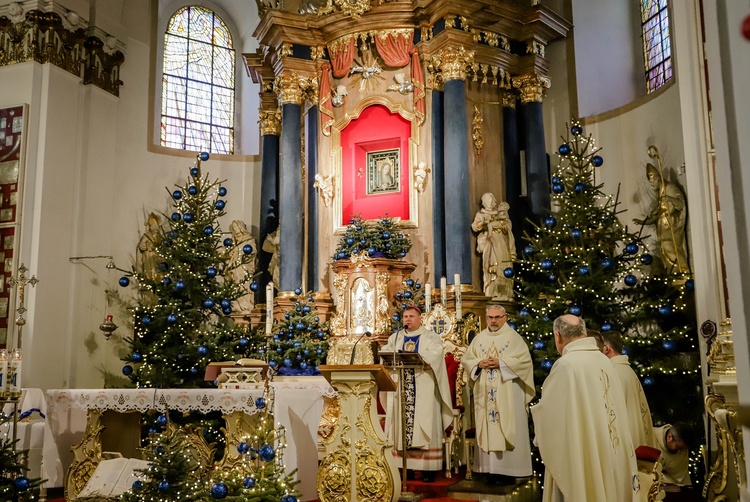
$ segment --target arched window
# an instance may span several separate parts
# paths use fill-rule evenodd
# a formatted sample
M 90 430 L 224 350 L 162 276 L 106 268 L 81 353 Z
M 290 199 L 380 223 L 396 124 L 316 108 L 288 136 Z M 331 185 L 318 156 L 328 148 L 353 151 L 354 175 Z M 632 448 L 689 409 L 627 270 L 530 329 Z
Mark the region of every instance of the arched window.
M 211 10 L 200 6 L 186 6 L 178 10 L 169 20 L 164 38 L 160 137 L 162 146 L 180 149 L 226 154 L 234 154 L 235 61 L 235 52 L 230 32 L 225 22 Z
M 647 92 L 651 93 L 671 79 L 673 75 L 671 45 L 669 26 L 668 0 L 640 0 L 641 18 Z

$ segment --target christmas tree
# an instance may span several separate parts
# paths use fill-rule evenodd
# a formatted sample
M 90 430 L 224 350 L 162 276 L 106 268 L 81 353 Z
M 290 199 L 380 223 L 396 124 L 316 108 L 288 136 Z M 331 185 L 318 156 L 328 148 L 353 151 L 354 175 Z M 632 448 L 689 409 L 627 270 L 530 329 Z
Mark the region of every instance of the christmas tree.
M 127 287 L 134 280 L 140 293 L 138 305 L 134 309 L 134 336 L 128 340 L 131 350 L 122 371 L 137 386 L 166 388 L 207 386 L 203 379 L 205 367 L 209 362 L 229 360 L 245 351 L 242 341 L 247 338 L 247 330 L 231 320 L 232 302 L 246 293 L 250 276 L 239 282 L 230 273 L 251 259 L 254 250 L 248 243 L 241 247 L 240 259 L 229 257 L 234 245 L 230 237 L 223 238 L 219 220 L 225 213 L 227 189 L 218 181 L 210 181 L 201 171 L 201 160 L 208 160 L 208 153 L 201 153 L 190 171 L 190 179 L 169 193 L 172 205 L 171 213 L 160 218 L 153 214 L 149 217 L 149 228 L 140 243 L 141 256 L 130 274 L 120 279 L 120 286 Z M 162 226 L 161 219 L 166 221 L 167 229 Z
M 383 257 L 393 259 L 399 259 L 404 258 L 411 247 L 411 242 L 408 237 L 399 230 L 396 220 L 386 217 L 377 219 L 373 222 L 363 221 L 360 215 L 354 215 L 341 239 L 332 259 L 337 260 L 349 258 L 353 254 L 365 252 L 371 257 Z
M 416 306 L 422 312 L 426 312 L 425 298 L 421 283 L 409 276 L 404 282 L 404 287 L 395 294 L 395 298 L 392 304 L 396 310 L 391 319 L 391 328 L 394 333 L 403 327 L 403 324 L 401 315 L 407 306 Z
M 28 450 L 15 450 L 18 440 L 14 443 L 11 439 L 6 437 L 0 441 L 0 501 L 11 501 L 15 502 L 23 500 L 32 500 L 32 490 L 40 486 L 43 480 L 37 478 L 30 479 L 25 474 L 29 470 L 22 461 L 23 457 L 28 455 Z M 0 420 L 0 424 L 5 423 L 5 420 Z M 8 418 L 3 415 L 3 419 Z
M 254 356 L 267 360 L 270 367 L 280 375 L 314 375 L 319 374 L 317 367 L 325 361 L 329 347 L 328 341 L 330 334 L 328 322 L 322 323 L 313 303 L 314 300 L 310 293 L 303 294 L 301 289 L 297 289 L 294 307 L 284 314 L 284 320 L 274 325 L 273 336 L 268 340 L 267 348 L 260 348 Z
M 503 272 L 508 277 L 518 276 L 515 285 L 521 307 L 514 324 L 519 333 L 530 343 L 535 364 L 535 379 L 538 395 L 542 384 L 558 355 L 553 341 L 552 324 L 556 317 L 568 313 L 584 318 L 588 327 L 600 330 L 622 330 L 631 324 L 632 311 L 628 310 L 630 289 L 638 284 L 638 265 L 647 252 L 639 235 L 628 231 L 618 220 L 618 198 L 602 193 L 602 184 L 595 183 L 595 170 L 603 165 L 604 161 L 591 136 L 585 136 L 579 123 L 574 122 L 558 151 L 560 158 L 559 166 L 552 179 L 553 200 L 556 207 L 555 213 L 546 217 L 541 224 L 533 224 L 534 233 L 524 235 L 526 243 L 515 270 L 509 267 Z
M 272 405 L 272 397 L 268 386 L 263 397 L 256 398 L 255 405 L 262 412 L 254 417 L 257 421 L 249 432 L 236 446 L 237 456 L 232 458 L 232 469 L 214 470 L 201 495 L 203 500 L 222 499 L 233 501 L 264 502 L 297 502 L 297 494 L 293 487 L 299 482 L 294 479 L 295 470 L 287 474 L 283 459 L 286 443 L 284 427 L 274 427 L 274 419 L 270 412 Z

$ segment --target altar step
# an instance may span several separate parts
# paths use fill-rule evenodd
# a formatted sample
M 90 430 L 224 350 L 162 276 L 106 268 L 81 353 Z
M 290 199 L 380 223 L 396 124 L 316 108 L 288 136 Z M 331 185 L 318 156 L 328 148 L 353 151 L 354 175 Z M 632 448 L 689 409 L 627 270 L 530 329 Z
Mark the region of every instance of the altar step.
M 535 478 L 518 478 L 514 484 L 506 485 L 501 485 L 485 482 L 484 476 L 476 473 L 473 480 L 464 480 L 465 472 L 463 468 L 451 478 L 445 478 L 442 472 L 437 476 L 434 482 L 427 483 L 417 480 L 407 482 L 408 491 L 425 496 L 422 502 L 445 502 L 457 500 L 462 501 L 487 502 L 536 502 L 541 500 L 541 491 Z

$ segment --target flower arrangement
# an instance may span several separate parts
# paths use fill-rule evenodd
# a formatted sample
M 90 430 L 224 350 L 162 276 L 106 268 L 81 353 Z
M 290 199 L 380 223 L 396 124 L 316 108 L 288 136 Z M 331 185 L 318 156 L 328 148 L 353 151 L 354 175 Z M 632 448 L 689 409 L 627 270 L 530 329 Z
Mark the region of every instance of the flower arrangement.
M 353 254 L 365 252 L 371 257 L 383 257 L 393 259 L 401 259 L 405 257 L 412 245 L 411 241 L 408 236 L 402 233 L 398 227 L 395 219 L 386 217 L 371 221 L 364 221 L 360 215 L 354 215 L 350 221 L 344 234 L 340 239 L 333 257 L 335 261 L 348 258 Z

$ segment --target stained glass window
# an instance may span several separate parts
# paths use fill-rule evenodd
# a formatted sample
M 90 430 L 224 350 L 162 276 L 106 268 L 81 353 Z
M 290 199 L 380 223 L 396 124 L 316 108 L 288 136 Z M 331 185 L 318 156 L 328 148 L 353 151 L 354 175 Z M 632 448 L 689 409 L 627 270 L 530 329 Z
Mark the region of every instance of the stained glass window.
M 668 0 L 640 0 L 643 46 L 645 61 L 645 70 L 647 85 L 647 92 L 651 93 L 671 79 L 673 75 L 671 47 L 669 24 Z
M 165 35 L 162 82 L 161 145 L 173 148 L 227 154 L 234 153 L 235 52 L 228 26 L 212 11 L 200 6 L 188 6 L 180 9 L 170 18 Z

